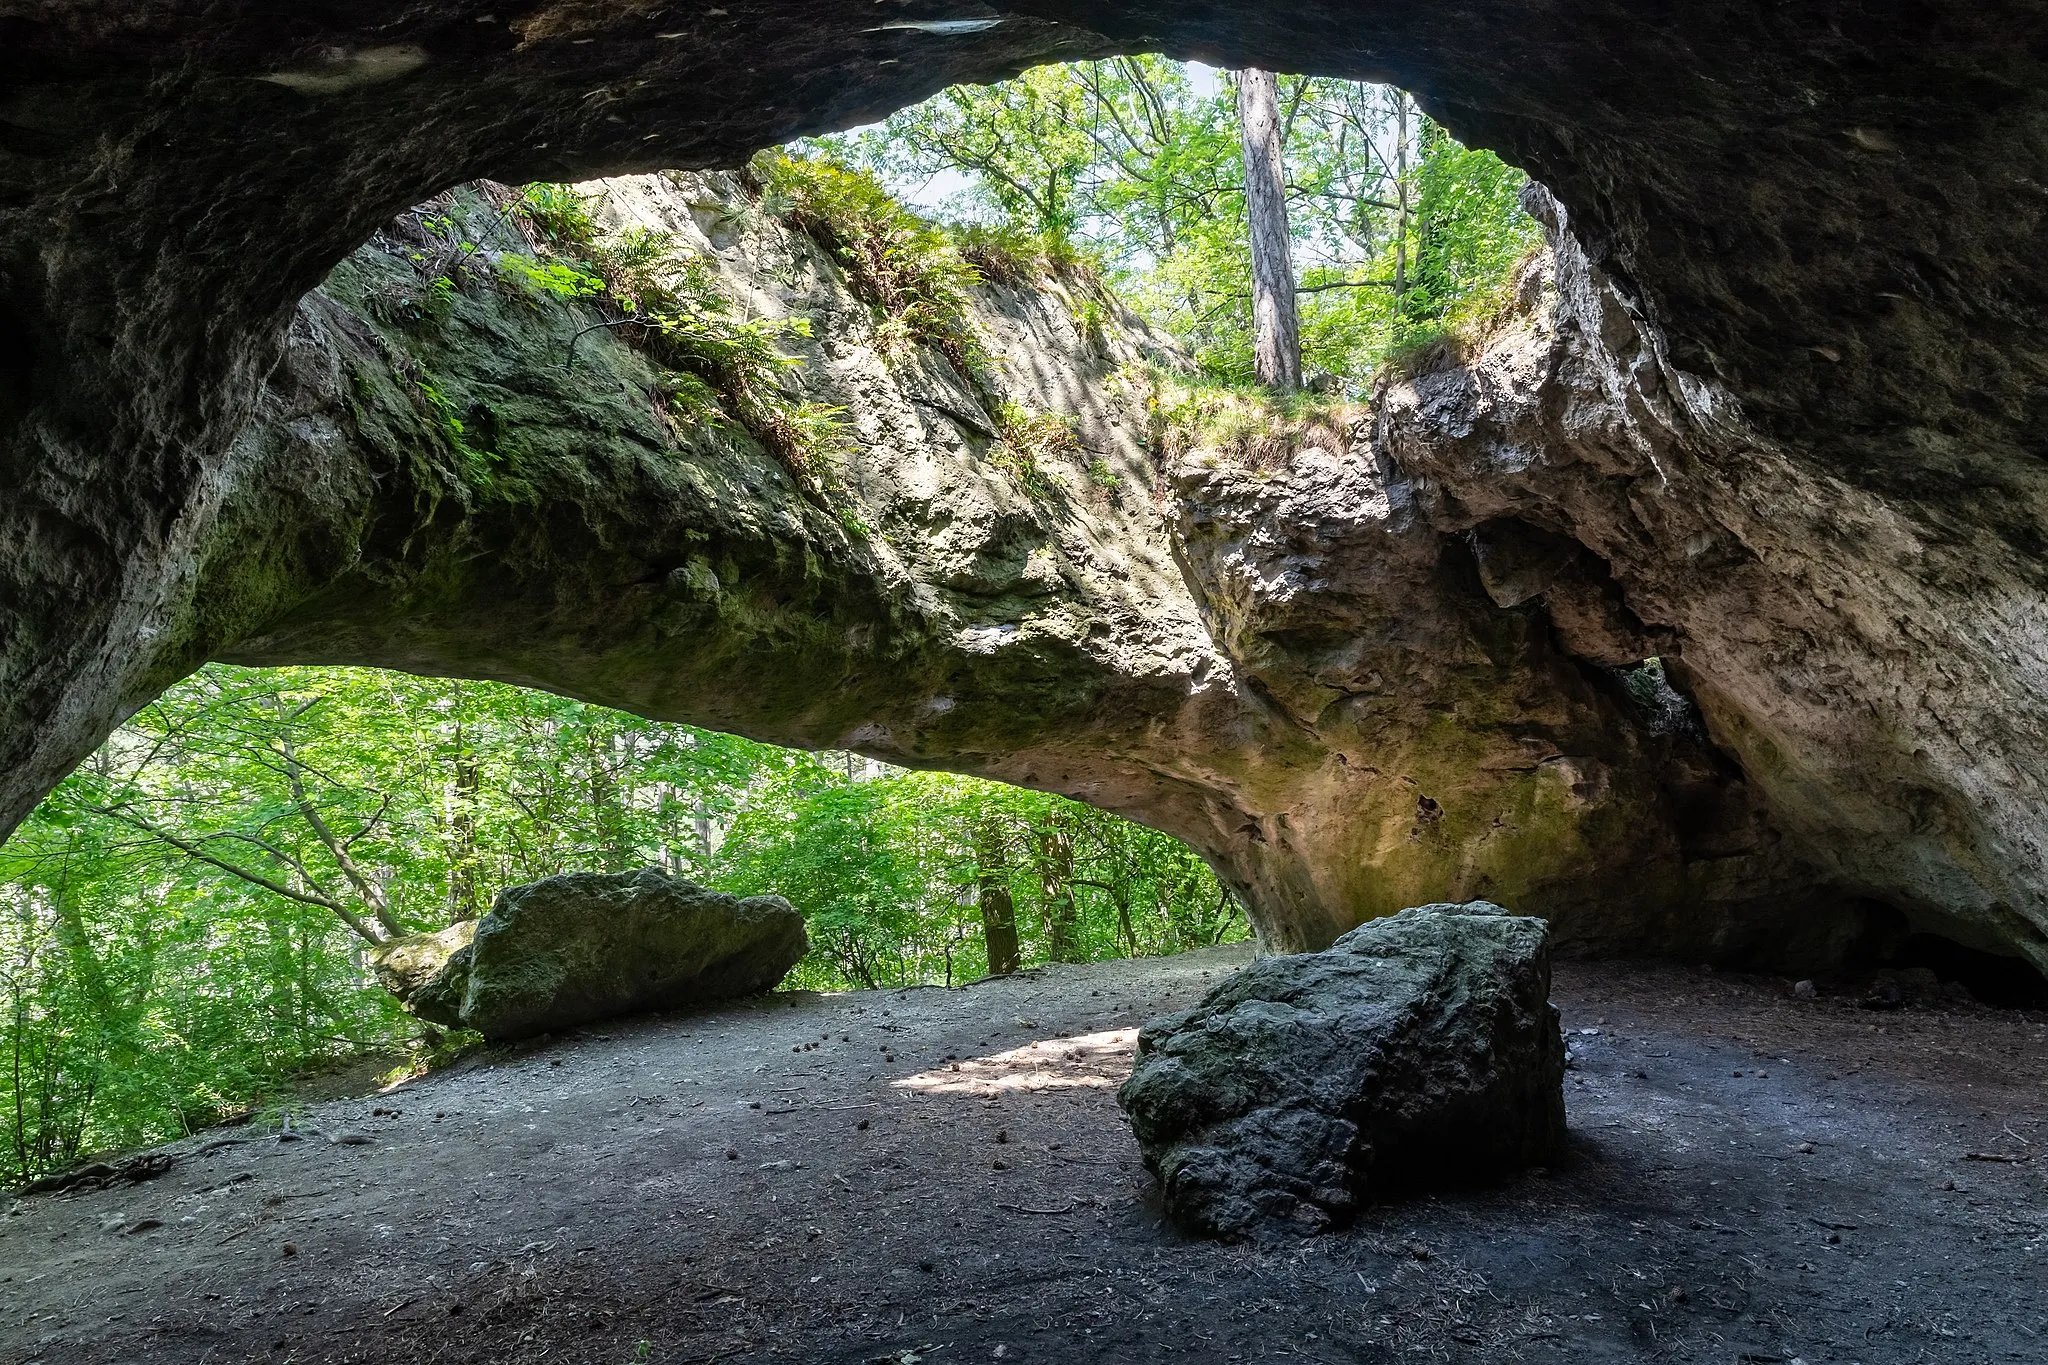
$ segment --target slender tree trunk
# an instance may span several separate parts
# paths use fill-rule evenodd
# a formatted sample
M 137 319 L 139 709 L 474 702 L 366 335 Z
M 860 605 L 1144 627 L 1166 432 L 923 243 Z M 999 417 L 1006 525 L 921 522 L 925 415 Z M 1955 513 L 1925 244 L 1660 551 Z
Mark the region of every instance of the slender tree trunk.
M 700 803 L 693 812 L 693 827 L 704 869 L 708 873 L 716 854 L 716 844 L 714 840 L 714 829 L 711 813 Z
M 1038 867 L 1050 959 L 1055 962 L 1077 962 L 1082 960 L 1079 939 L 1078 911 L 1073 884 L 1074 854 L 1072 834 L 1060 824 L 1054 823 L 1040 831 L 1037 842 Z
M 1301 371 L 1295 285 L 1285 191 L 1285 171 L 1276 79 L 1272 72 L 1248 68 L 1240 73 L 1238 99 L 1252 264 L 1256 374 L 1261 383 L 1287 392 L 1300 387 Z
M 464 732 L 458 729 L 456 740 L 457 750 L 454 765 L 452 828 L 452 864 L 450 878 L 450 913 L 452 922 L 478 918 L 482 912 L 478 868 L 477 808 L 480 792 L 480 762 L 477 755 L 468 749 Z
M 584 732 L 589 802 L 598 858 L 603 870 L 613 872 L 629 870 L 635 860 L 631 844 L 627 813 L 618 773 L 614 766 L 617 736 L 595 725 L 586 725 Z
M 1139 955 L 1139 945 L 1129 904 L 1128 884 L 1120 883 L 1113 895 L 1121 933 L 1127 944 L 1130 956 L 1135 957 Z
M 983 816 L 975 831 L 979 904 L 990 975 L 1008 975 L 1020 969 L 1021 957 L 1013 897 L 1009 882 L 1008 845 L 996 815 L 990 813 Z
M 1409 232 L 1408 131 L 1408 104 L 1405 92 L 1397 90 L 1395 94 L 1396 110 L 1396 176 L 1395 185 L 1398 216 L 1394 288 L 1396 320 L 1405 318 L 1405 296 L 1407 289 L 1407 256 Z

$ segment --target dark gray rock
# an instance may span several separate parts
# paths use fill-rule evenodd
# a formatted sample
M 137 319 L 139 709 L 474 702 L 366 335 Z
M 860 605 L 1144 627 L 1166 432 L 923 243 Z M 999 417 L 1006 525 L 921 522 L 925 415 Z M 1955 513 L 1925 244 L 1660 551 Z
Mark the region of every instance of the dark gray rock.
M 1546 923 L 1478 901 L 1415 907 L 1359 927 L 1324 952 L 1263 958 L 1219 986 L 1193 1009 L 1152 1021 L 1139 1034 L 1136 1070 L 1118 1093 L 1149 1167 L 1162 1184 L 1170 1213 L 1193 1230 L 1237 1239 L 1282 1226 L 1314 1231 L 1348 1217 L 1368 1192 L 1422 1183 L 1476 1183 L 1552 1158 L 1564 1142 L 1563 1045 L 1556 1011 L 1547 1001 L 1550 980 Z
M 1200 650 L 1164 651 L 1108 613 L 1031 608 L 981 593 L 981 615 L 924 611 L 932 578 L 914 554 L 970 525 L 991 549 L 1017 545 L 1018 508 L 907 526 L 871 503 L 857 522 L 887 531 L 859 546 L 772 477 L 663 445 L 652 374 L 600 332 L 562 363 L 587 308 L 483 319 L 466 299 L 415 342 L 493 352 L 469 373 L 428 364 L 323 295 L 291 303 L 405 204 L 478 172 L 513 182 L 668 166 L 721 166 L 799 134 L 862 122 L 946 84 L 1140 47 L 1216 61 L 1398 80 L 1465 141 L 1496 148 L 1558 193 L 1590 255 L 1554 279 L 1555 351 L 1446 348 L 1380 412 L 1378 445 L 1415 479 L 1430 527 L 1497 543 L 1510 517 L 1589 551 L 1516 612 L 1544 611 L 1598 663 L 1645 635 L 1777 818 L 1849 886 L 1987 951 L 2021 952 L 2048 968 L 2048 843 L 2038 837 L 2048 672 L 2040 666 L 2048 273 L 2040 216 L 2048 147 L 2048 6 L 2037 0 L 1922 5 L 1642 7 L 1469 0 L 1413 7 L 1326 0 L 1223 6 L 1156 0 L 999 4 L 972 34 L 877 23 L 866 0 L 741 0 L 704 40 L 664 41 L 679 20 L 660 6 L 549 3 L 507 17 L 491 0 L 303 6 L 76 1 L 6 8 L 0 61 L 0 831 L 7 830 L 134 709 L 205 658 L 366 662 L 517 679 L 675 719 L 1070 789 L 1206 842 L 1274 943 L 1319 947 L 1389 884 L 1399 904 L 1491 886 L 1586 951 L 1733 955 L 1709 910 L 1772 854 L 1767 842 L 1692 820 L 1751 800 L 1711 773 L 1671 800 L 1673 836 L 1634 905 L 1681 908 L 1650 919 L 1582 887 L 1584 872 L 1644 868 L 1639 840 L 1577 847 L 1551 825 L 1489 846 L 1553 859 L 1530 887 L 1467 879 L 1459 858 L 1354 873 L 1360 848 L 1477 845 L 1514 797 L 1464 803 L 1435 789 L 1440 774 L 1525 774 L 1531 808 L 1630 817 L 1591 706 L 1473 705 L 1366 662 L 1344 673 L 1353 641 L 1399 640 L 1415 613 L 1314 610 L 1244 635 L 1253 669 L 1291 672 L 1333 737 L 1297 747 L 1298 717 L 1231 700 L 1276 695 L 1266 676 L 1231 677 Z M 420 374 L 505 433 L 502 500 L 459 486 L 442 423 L 418 402 Z M 1404 748 L 1379 699 L 1532 742 L 1523 767 Z M 897 423 L 858 463 L 934 489 L 969 485 Z M 1128 734 L 1184 735 L 1181 698 L 1215 698 L 1213 734 L 1241 736 L 1239 752 L 1141 752 Z M 1383 806 L 1305 835 L 1303 814 L 1350 811 L 1414 780 L 1439 810 L 1402 841 Z M 1810 938 L 1819 906 L 1787 897 L 1734 924 L 1759 950 Z M 1450 658 L 1468 673 L 1548 647 L 1481 618 Z M 294 410 L 266 380 L 332 362 L 333 405 Z M 1038 592 L 1049 556 L 1027 553 L 975 565 Z M 551 328 L 523 369 L 497 343 Z M 703 545 L 721 595 L 674 551 Z M 1027 689 L 1072 700 L 1018 718 Z M 281 626 L 349 617 L 323 640 Z
M 620 874 L 569 873 L 506 889 L 476 926 L 468 943 L 451 951 L 437 972 L 415 976 L 403 998 L 416 1015 L 447 1026 L 473 1029 L 493 1040 L 519 1039 L 636 1012 L 727 1000 L 771 990 L 808 949 L 803 916 L 778 895 L 741 898 L 699 887 L 651 868 Z

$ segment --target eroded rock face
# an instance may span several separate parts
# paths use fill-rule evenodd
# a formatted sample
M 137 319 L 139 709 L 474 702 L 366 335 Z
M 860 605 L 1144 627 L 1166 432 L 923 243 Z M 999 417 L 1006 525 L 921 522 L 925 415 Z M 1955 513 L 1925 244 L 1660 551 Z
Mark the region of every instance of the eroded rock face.
M 1439 895 L 1488 896 L 1552 917 L 1561 941 L 1580 947 L 1813 960 L 1855 937 L 1855 917 L 1816 911 L 1818 949 L 1775 930 L 1785 904 L 1830 904 L 1811 867 L 1759 816 L 1738 774 L 1693 734 L 1659 729 L 1608 670 L 1588 669 L 1555 644 L 1541 608 L 1490 600 L 1461 541 L 1428 525 L 1415 490 L 1363 423 L 1269 462 L 1179 442 L 1169 459 L 1148 414 L 1152 367 L 1176 363 L 1172 351 L 1081 276 L 980 290 L 974 322 L 998 394 L 983 393 L 935 350 L 885 355 L 871 315 L 816 244 L 770 217 L 727 177 L 658 176 L 587 186 L 614 227 L 664 230 L 708 264 L 749 317 L 810 319 L 793 382 L 810 399 L 844 409 L 856 443 L 818 487 L 738 426 L 678 418 L 659 367 L 577 306 L 529 297 L 494 274 L 496 206 L 469 192 L 404 218 L 306 301 L 290 357 L 242 454 L 248 471 L 205 562 L 191 636 L 204 653 L 242 663 L 359 663 L 505 679 L 790 744 L 853 748 L 900 763 L 953 768 L 1074 795 L 1182 836 L 1242 892 L 1269 947 L 1319 948 L 1362 919 Z M 1072 420 L 1078 440 L 1027 480 L 995 453 L 997 400 Z M 425 309 L 423 220 L 455 217 L 485 244 L 476 273 Z M 444 427 L 450 411 L 464 423 L 465 458 Z
M 1653 652 L 1587 654 L 1552 603 L 1491 591 L 1486 561 L 1429 515 L 1439 496 L 1405 472 L 1406 447 L 1365 418 L 1349 436 L 1261 467 L 1194 449 L 1171 470 L 1178 507 L 1176 545 L 1213 633 L 1247 693 L 1286 721 L 1285 739 L 1233 757 L 1245 806 L 1270 814 L 1233 859 L 1255 905 L 1291 908 L 1308 929 L 1285 944 L 1317 948 L 1360 921 L 1436 895 L 1486 897 L 1549 918 L 1559 945 L 1577 951 L 1659 951 L 1726 960 L 1832 960 L 1857 945 L 1865 926 L 1760 810 L 1739 773 L 1690 730 L 1643 706 L 1611 663 Z
M 451 958 L 471 945 L 479 921 L 467 918 L 436 932 L 408 935 L 386 942 L 371 955 L 371 965 L 379 983 L 419 1016 L 458 1027 L 461 1004 L 461 980 L 445 971 Z
M 1485 902 L 1413 907 L 1353 930 L 1323 952 L 1263 958 L 1219 986 L 1194 1008 L 1147 1023 L 1138 1036 L 1136 1067 L 1118 1097 L 1173 1217 L 1196 1231 L 1232 1238 L 1288 1227 L 1312 1231 L 1348 1218 L 1371 1192 L 1420 1184 L 1482 1182 L 1554 1158 L 1565 1140 L 1564 1051 L 1557 1012 L 1550 1004 L 1546 925 Z
M 494 1041 L 515 1040 L 633 1013 L 698 1005 L 758 994 L 776 986 L 809 948 L 803 917 L 779 896 L 740 898 L 699 887 L 651 868 L 625 874 L 569 873 L 501 891 L 489 913 L 404 954 L 422 969 L 438 949 L 453 947 L 428 972 L 415 969 L 394 985 L 413 1014 L 450 1027 L 473 1029 Z
M 1565 648 L 1586 659 L 1657 652 L 1697 699 L 1714 742 L 1734 757 L 1775 823 L 1843 889 L 1897 906 L 1912 925 L 1992 951 L 2020 952 L 2048 971 L 2048 867 L 2037 816 L 2048 766 L 2048 675 L 2040 645 L 2045 590 L 2041 557 L 1992 526 L 2019 505 L 2048 508 L 2038 470 L 2014 471 L 1982 494 L 1983 524 L 1946 496 L 1873 489 L 1817 470 L 1805 456 L 1748 425 L 1729 394 L 1676 367 L 1662 339 L 1566 231 L 1525 283 L 1530 303 L 1469 357 L 1444 356 L 1382 391 L 1374 441 L 1414 479 L 1431 526 L 1469 538 L 1495 601 L 1541 603 Z M 1532 204 L 1559 229 L 1561 210 L 1538 192 Z M 1782 919 L 1792 933 L 1819 928 L 1803 911 Z
M 246 657 L 349 657 L 546 683 L 641 710 L 1076 789 L 1194 837 L 1241 887 L 1260 889 L 1277 942 L 1315 943 L 1352 915 L 1357 844 L 1319 869 L 1280 824 L 1303 813 L 1276 793 L 1356 752 L 1299 723 L 1313 690 L 1269 697 L 1134 644 L 1105 681 L 1118 624 L 1084 650 L 1047 645 L 971 667 L 879 550 L 848 546 L 747 462 L 706 458 L 702 480 L 676 473 L 626 359 L 603 362 L 604 392 L 521 365 L 522 424 L 592 458 L 537 472 L 528 504 L 471 500 L 361 312 L 337 296 L 294 302 L 401 206 L 481 173 L 509 181 L 724 162 L 792 134 L 861 122 L 956 80 L 1001 77 L 1034 62 L 1134 50 L 1399 81 L 1464 139 L 1501 150 L 1570 204 L 1585 266 L 1560 267 L 1553 336 L 1508 365 L 1446 364 L 1390 395 L 1376 443 L 1434 528 L 1464 536 L 1490 600 L 1547 620 L 1576 660 L 1624 660 L 1645 637 L 1697 693 L 1719 744 L 1745 768 L 1685 800 L 1653 885 L 1688 887 L 1677 922 L 1752 940 L 1750 908 L 1819 942 L 1855 932 L 1843 893 L 1897 903 L 1929 927 L 2048 963 L 2048 872 L 2035 823 L 2044 771 L 2042 620 L 2048 168 L 2048 4 L 1694 6 L 1646 16 L 1638 5 L 1459 0 L 1439 4 L 992 0 L 965 26 L 877 20 L 865 0 L 743 0 L 685 17 L 662 5 L 393 0 L 313 11 L 89 1 L 0 15 L 0 830 L 9 827 L 132 708 L 190 668 L 307 613 L 318 590 L 358 634 Z M 833 677 L 837 691 L 773 688 L 760 716 L 719 690 L 743 659 L 781 661 L 776 678 Z M 1596 811 L 1620 741 L 1559 745 L 1573 799 Z M 1035 590 L 1049 581 L 1029 531 L 984 556 L 999 579 Z M 499 560 L 524 629 L 480 623 L 477 582 Z M 1019 683 L 1065 696 L 1054 721 L 996 724 Z M 1818 864 L 1834 898 L 1798 893 L 1779 910 L 1788 861 Z M 566 342 L 560 325 L 502 318 L 507 340 Z M 1384 794 L 1364 803 L 1386 838 L 1404 838 Z M 1292 636 L 1308 675 L 1332 637 Z M 955 718 L 929 738 L 905 698 Z

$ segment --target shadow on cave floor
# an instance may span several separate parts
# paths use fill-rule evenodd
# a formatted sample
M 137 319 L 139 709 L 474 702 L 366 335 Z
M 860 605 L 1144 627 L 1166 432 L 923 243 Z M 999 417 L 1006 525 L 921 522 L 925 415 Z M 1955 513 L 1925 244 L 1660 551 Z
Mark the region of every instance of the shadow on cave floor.
M 1873 1014 L 1844 997 L 1796 1000 L 1787 983 L 1638 965 L 1561 963 L 1555 988 L 1577 1058 L 1566 1085 L 1578 1156 L 1567 1166 L 1488 1190 L 1380 1206 L 1343 1234 L 1265 1249 L 1192 1243 L 1166 1230 L 1112 1098 L 1138 1021 L 1187 1002 L 1244 958 L 1242 948 L 1040 972 L 968 988 L 800 997 L 584 1032 L 373 1096 L 314 1106 L 304 1124 L 369 1142 L 296 1141 L 227 1130 L 186 1140 L 173 1170 L 150 1183 L 27 1200 L 0 1227 L 0 1361 L 708 1362 L 752 1357 L 828 1362 L 1102 1361 L 1995 1361 L 2043 1358 L 2048 1346 L 2047 1158 L 2048 1016 L 1965 1004 Z

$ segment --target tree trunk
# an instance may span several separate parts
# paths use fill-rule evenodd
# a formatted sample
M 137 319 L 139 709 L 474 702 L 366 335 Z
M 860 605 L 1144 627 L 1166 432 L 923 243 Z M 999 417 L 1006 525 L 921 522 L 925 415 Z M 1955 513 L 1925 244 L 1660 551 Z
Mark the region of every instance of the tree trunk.
M 1246 68 L 1239 76 L 1238 98 L 1252 267 L 1256 376 L 1261 383 L 1286 392 L 1297 389 L 1302 382 L 1296 298 L 1285 192 L 1285 173 L 1276 79 L 1272 72 Z
M 616 759 L 617 735 L 595 724 L 586 724 L 584 731 L 589 804 L 597 858 L 603 870 L 610 872 L 630 870 L 636 861 Z
M 1037 856 L 1049 957 L 1054 962 L 1078 962 L 1082 960 L 1079 938 L 1078 912 L 1073 884 L 1074 852 L 1072 834 L 1058 822 L 1041 829 L 1037 841 Z
M 1396 124 L 1396 172 L 1395 183 L 1398 212 L 1394 289 L 1395 301 L 1395 316 L 1398 321 L 1405 318 L 1405 300 L 1407 289 L 1407 252 L 1409 232 L 1408 127 L 1408 107 L 1406 93 L 1398 90 L 1395 94 Z
M 983 817 L 975 831 L 979 905 L 990 975 L 1006 975 L 1016 972 L 1021 964 L 1019 939 L 1015 919 L 1014 898 L 1009 884 L 1008 847 L 997 817 L 991 812 Z
M 477 807 L 480 795 L 480 758 L 467 748 L 464 730 L 457 727 L 451 819 L 451 861 L 449 892 L 451 922 L 476 918 L 482 914 L 477 824 Z

